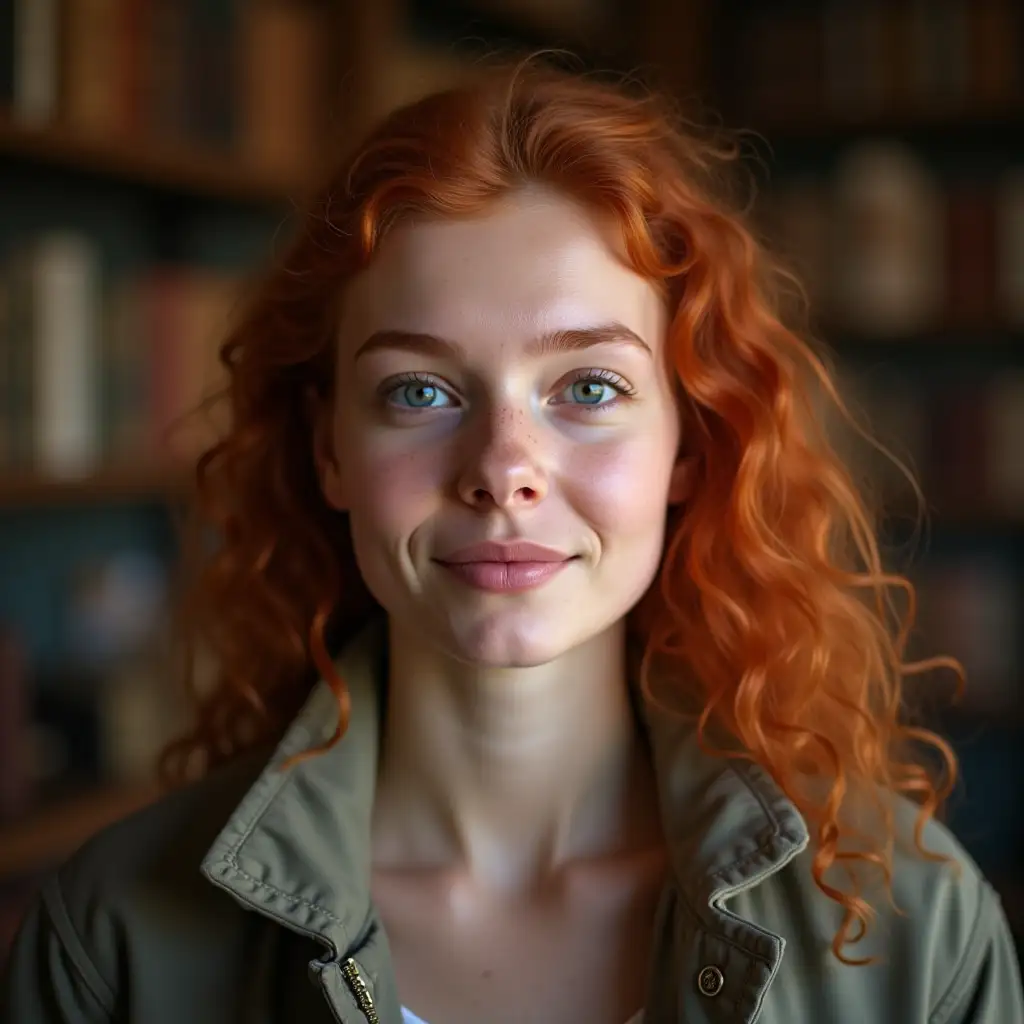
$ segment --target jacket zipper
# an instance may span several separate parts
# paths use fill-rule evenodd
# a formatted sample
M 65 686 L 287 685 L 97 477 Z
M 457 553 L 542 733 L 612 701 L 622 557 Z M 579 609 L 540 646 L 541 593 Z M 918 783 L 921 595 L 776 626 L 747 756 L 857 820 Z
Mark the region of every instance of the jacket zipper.
M 359 971 L 356 961 L 352 958 L 348 958 L 340 966 L 341 973 L 352 994 L 359 1009 L 369 1024 L 380 1024 L 379 1017 L 369 990 Z

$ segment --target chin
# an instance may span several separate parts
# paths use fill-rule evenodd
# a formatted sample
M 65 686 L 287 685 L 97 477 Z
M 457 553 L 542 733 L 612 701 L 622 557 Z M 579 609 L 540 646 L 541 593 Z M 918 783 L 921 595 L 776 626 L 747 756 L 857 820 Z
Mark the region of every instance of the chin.
M 550 619 L 534 621 L 500 615 L 479 620 L 450 623 L 449 638 L 452 654 L 460 661 L 483 668 L 529 668 L 551 663 L 578 645 L 585 638 L 557 627 Z

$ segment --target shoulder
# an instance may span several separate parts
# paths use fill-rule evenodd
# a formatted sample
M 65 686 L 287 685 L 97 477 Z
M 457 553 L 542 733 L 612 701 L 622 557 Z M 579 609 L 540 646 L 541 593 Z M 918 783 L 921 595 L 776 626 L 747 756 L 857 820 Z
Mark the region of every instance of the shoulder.
M 205 853 L 264 766 L 269 753 L 263 751 L 247 754 L 199 781 L 170 792 L 143 809 L 99 832 L 57 870 L 55 877 L 71 911 L 84 910 L 86 904 L 100 900 L 113 906 L 140 889 L 154 886 L 183 891 L 202 881 L 198 868 Z
M 887 948 L 898 952 L 909 976 L 923 979 L 929 994 L 929 1024 L 958 1024 L 963 1021 L 1002 1021 L 1024 1024 L 1024 1005 L 1016 948 L 999 897 L 971 856 L 943 823 L 930 819 L 921 832 L 921 853 L 912 842 L 919 808 L 899 797 L 893 803 L 897 834 L 892 880 L 893 908 L 883 904 L 878 909 L 881 938 L 892 936 Z
M 945 825 L 930 819 L 921 831 L 922 854 L 913 841 L 918 808 L 900 796 L 890 798 L 896 833 L 889 893 L 878 871 L 856 861 L 833 866 L 824 880 L 844 892 L 855 891 L 871 908 L 871 921 L 863 940 L 844 947 L 843 954 L 852 960 L 871 959 L 869 966 L 844 966 L 833 955 L 830 946 L 842 923 L 844 909 L 822 892 L 813 877 L 814 844 L 773 878 L 752 909 L 768 914 L 768 923 L 787 943 L 785 958 L 823 977 L 825 987 L 837 1000 L 850 999 L 862 1009 L 873 1008 L 863 1019 L 921 1021 L 930 1024 L 1024 1024 L 1024 1006 L 1015 948 L 999 899 L 973 859 Z
M 185 949 L 199 936 L 216 941 L 237 931 L 240 911 L 228 896 L 207 883 L 200 872 L 202 858 L 264 765 L 268 752 L 248 754 L 199 782 L 170 793 L 148 807 L 101 831 L 44 881 L 38 897 L 19 933 L 10 959 L 6 998 L 19 1006 L 61 979 L 60 987 L 75 991 L 74 1003 L 86 1002 L 111 1015 L 129 963 L 134 971 L 171 952 Z M 38 1019 L 26 1010 L 25 1020 Z

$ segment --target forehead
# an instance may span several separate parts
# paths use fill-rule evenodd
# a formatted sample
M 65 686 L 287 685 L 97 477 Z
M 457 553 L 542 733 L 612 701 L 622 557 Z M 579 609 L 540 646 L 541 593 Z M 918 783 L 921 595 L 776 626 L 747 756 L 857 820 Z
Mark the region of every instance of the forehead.
M 460 339 L 494 338 L 496 328 L 503 340 L 526 340 L 549 331 L 619 321 L 636 332 L 653 348 L 661 342 L 666 314 L 657 288 L 626 265 L 611 227 L 574 202 L 547 190 L 529 189 L 507 196 L 477 216 L 445 220 L 427 220 L 399 225 L 386 236 L 371 265 L 350 284 L 343 303 L 342 339 L 350 348 L 380 329 L 410 330 Z

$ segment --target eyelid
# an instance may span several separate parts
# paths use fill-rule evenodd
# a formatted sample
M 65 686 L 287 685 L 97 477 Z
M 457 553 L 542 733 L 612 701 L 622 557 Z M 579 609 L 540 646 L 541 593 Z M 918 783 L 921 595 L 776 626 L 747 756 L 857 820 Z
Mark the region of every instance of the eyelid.
M 574 371 L 571 377 L 571 384 L 587 380 L 597 380 L 608 385 L 617 391 L 624 397 L 630 397 L 636 394 L 636 388 L 625 378 L 616 372 L 601 368 L 587 368 Z
M 433 387 L 443 391 L 454 401 L 458 401 L 458 395 L 456 389 L 444 379 L 431 374 L 415 371 L 411 371 L 389 376 L 377 387 L 377 392 L 380 397 L 387 398 L 400 387 L 417 384 Z
M 569 377 L 563 378 L 549 402 L 552 406 L 567 407 L 581 410 L 588 415 L 595 415 L 605 413 L 617 408 L 633 400 L 638 390 L 627 379 L 612 371 L 600 368 L 587 368 L 574 371 Z M 574 384 L 583 381 L 595 381 L 609 387 L 615 393 L 611 400 L 598 403 L 580 403 L 562 399 L 561 396 Z
M 554 394 L 559 395 L 575 383 L 592 380 L 607 385 L 617 393 L 615 398 L 608 402 L 590 404 L 552 401 L 552 404 L 570 404 L 582 409 L 592 411 L 605 410 L 618 404 L 620 399 L 630 400 L 638 391 L 624 376 L 613 371 L 598 367 L 577 369 L 562 379 Z M 457 390 L 443 378 L 433 374 L 420 371 L 409 371 L 387 377 L 378 387 L 377 392 L 380 397 L 387 400 L 401 387 L 417 384 L 436 388 L 448 395 L 453 407 L 461 403 Z M 390 407 L 411 411 L 426 411 L 433 407 L 410 407 L 394 405 L 389 402 Z

